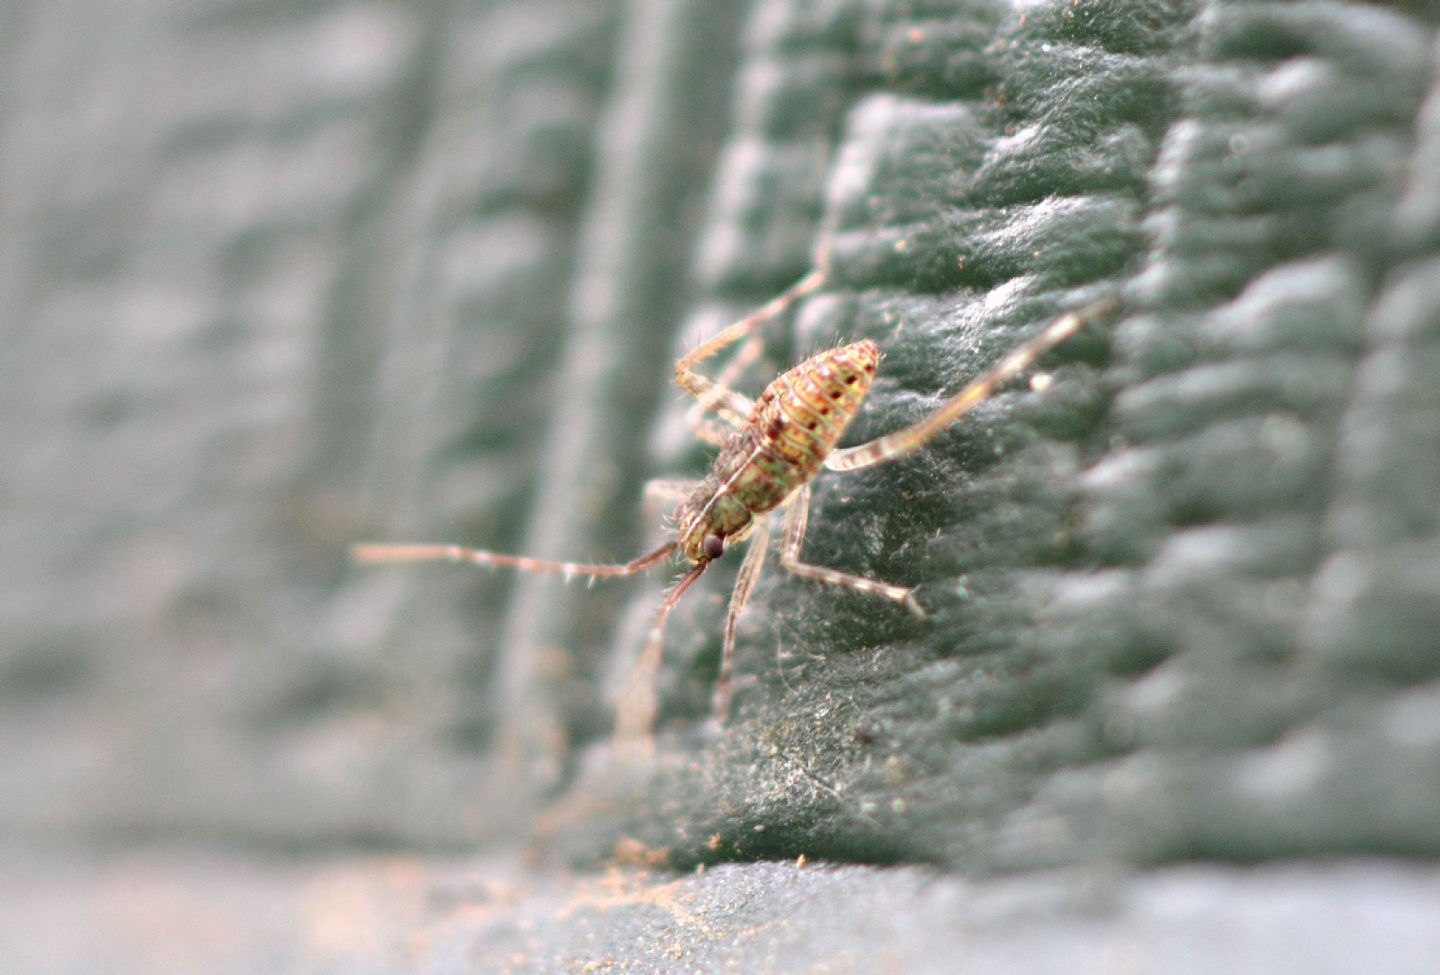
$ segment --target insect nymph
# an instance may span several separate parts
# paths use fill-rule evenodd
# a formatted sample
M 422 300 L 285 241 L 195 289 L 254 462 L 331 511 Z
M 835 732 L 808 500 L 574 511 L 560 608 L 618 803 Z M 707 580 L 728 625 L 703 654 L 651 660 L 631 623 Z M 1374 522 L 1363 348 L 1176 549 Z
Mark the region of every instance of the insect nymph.
M 636 575 L 680 553 L 689 567 L 660 603 L 628 693 L 617 709 L 617 736 L 639 738 L 650 734 L 656 711 L 654 684 L 660 663 L 665 622 L 673 607 L 709 566 L 739 542 L 751 542 L 732 593 L 726 621 L 721 662 L 714 693 L 714 713 L 720 721 L 727 716 L 737 620 L 754 589 L 767 551 L 771 513 L 785 509 L 780 563 L 790 572 L 818 583 L 841 586 L 904 604 L 914 615 L 924 616 L 913 589 L 804 562 L 801 557 L 810 501 L 810 482 L 825 468 L 842 472 L 888 462 L 918 449 L 1001 386 L 1025 372 L 1042 353 L 1070 337 L 1084 325 L 1113 311 L 1114 301 L 1104 300 L 1063 316 L 963 388 L 926 419 L 858 446 L 835 448 L 863 404 L 882 357 L 874 341 L 862 340 L 824 351 L 778 376 L 755 401 L 729 387 L 731 368 L 715 381 L 695 371 L 699 363 L 743 339 L 748 341 L 733 363 L 735 368 L 758 352 L 758 328 L 825 284 L 826 273 L 816 270 L 753 314 L 725 328 L 676 363 L 676 383 L 697 399 L 688 417 L 697 436 L 720 449 L 708 476 L 696 482 L 657 482 L 663 494 L 680 500 L 673 517 L 674 539 L 627 563 L 591 564 L 522 557 L 445 544 L 366 544 L 353 547 L 354 558 L 365 564 L 444 561 L 593 578 Z

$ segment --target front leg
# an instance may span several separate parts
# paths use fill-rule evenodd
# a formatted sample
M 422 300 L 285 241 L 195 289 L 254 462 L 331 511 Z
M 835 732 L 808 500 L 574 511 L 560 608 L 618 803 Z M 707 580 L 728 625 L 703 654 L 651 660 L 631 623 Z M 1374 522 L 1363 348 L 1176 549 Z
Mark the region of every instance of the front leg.
M 769 541 L 768 517 L 758 516 L 757 526 L 749 542 L 750 547 L 739 571 L 733 590 L 726 618 L 721 661 L 714 691 L 712 710 L 716 724 L 723 725 L 728 717 L 731 694 L 731 682 L 738 618 L 745 607 L 761 574 Z

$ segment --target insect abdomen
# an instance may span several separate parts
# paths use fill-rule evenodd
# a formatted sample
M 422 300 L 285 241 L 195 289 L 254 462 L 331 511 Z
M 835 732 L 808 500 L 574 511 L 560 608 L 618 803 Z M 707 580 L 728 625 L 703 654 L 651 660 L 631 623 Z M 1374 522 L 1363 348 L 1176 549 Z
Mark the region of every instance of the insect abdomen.
M 814 476 L 854 418 L 867 394 L 879 362 L 879 351 L 873 342 L 866 340 L 821 353 L 775 379 L 760 398 L 746 427 L 755 427 L 776 456 L 793 468 L 788 489 L 777 501 Z M 753 508 L 758 512 L 770 508 Z
M 715 534 L 723 539 L 747 533 L 755 516 L 771 511 L 816 474 L 853 419 L 867 393 L 879 362 L 879 350 L 873 342 L 864 340 L 817 355 L 776 378 L 760 396 L 745 423 L 717 457 L 710 476 L 676 514 L 682 549 L 694 560 L 703 550 L 704 538 Z

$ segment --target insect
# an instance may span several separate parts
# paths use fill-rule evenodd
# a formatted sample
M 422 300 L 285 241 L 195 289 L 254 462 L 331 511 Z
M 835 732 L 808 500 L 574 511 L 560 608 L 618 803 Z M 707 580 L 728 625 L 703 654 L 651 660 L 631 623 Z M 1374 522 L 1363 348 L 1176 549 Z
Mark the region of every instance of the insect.
M 821 584 L 841 586 L 903 604 L 916 616 L 925 617 L 913 589 L 805 562 L 802 556 L 810 503 L 810 482 L 823 470 L 848 471 L 886 463 L 919 449 L 1003 385 L 1028 370 L 1040 355 L 1116 309 L 1117 301 L 1108 298 L 1063 316 L 963 388 L 926 419 L 860 445 L 835 449 L 869 393 L 882 354 L 868 338 L 823 351 L 779 376 L 754 400 L 730 387 L 739 371 L 760 352 L 759 327 L 825 285 L 825 262 L 766 305 L 717 333 L 676 363 L 675 382 L 696 400 L 687 417 L 698 438 L 720 449 L 708 476 L 698 481 L 657 481 L 658 493 L 680 500 L 673 514 L 674 538 L 626 563 L 592 564 L 517 556 L 447 544 L 360 544 L 351 549 L 355 560 L 367 564 L 445 561 L 593 579 L 639 574 L 679 554 L 689 566 L 659 603 L 628 690 L 617 708 L 616 736 L 621 739 L 648 739 L 656 713 L 655 683 L 661 660 L 665 623 L 674 606 L 711 565 L 739 542 L 750 541 L 730 599 L 713 702 L 714 717 L 723 723 L 728 713 L 738 618 L 752 595 L 767 553 L 771 513 L 784 509 L 780 563 L 789 572 Z M 742 340 L 746 343 L 717 380 L 697 372 L 698 364 Z

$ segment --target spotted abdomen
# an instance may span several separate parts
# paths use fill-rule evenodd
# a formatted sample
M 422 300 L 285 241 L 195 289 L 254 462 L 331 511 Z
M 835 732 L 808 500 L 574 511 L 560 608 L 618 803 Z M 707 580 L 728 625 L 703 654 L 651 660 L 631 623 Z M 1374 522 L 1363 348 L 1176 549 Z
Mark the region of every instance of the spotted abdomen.
M 879 362 L 879 350 L 872 341 L 864 340 L 821 353 L 776 378 L 759 397 L 745 423 L 720 452 L 709 475 L 692 496 L 677 509 L 676 520 L 682 551 L 694 562 L 713 559 L 726 541 L 745 537 L 751 529 L 756 516 L 771 511 L 816 475 L 850 424 L 868 392 Z

